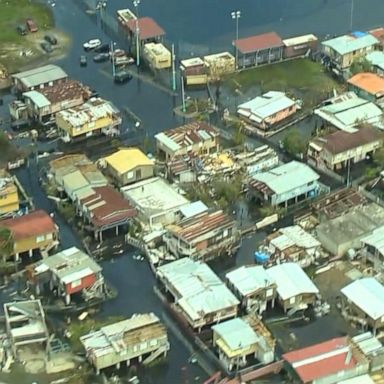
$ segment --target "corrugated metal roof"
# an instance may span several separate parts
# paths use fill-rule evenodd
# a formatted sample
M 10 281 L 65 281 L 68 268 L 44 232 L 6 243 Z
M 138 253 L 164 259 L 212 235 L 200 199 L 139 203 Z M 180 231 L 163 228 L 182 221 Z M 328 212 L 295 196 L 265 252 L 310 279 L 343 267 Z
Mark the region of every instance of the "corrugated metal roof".
M 373 380 L 368 374 L 364 374 L 364 375 L 341 381 L 338 382 L 338 384 L 375 384 Z
M 42 93 L 33 90 L 33 91 L 24 92 L 23 95 L 25 97 L 29 98 L 38 108 L 42 108 L 50 106 L 51 103 L 50 102 Z
M 384 70 L 384 52 L 380 51 L 375 51 L 366 55 L 366 59 L 374 66 L 376 66 L 381 69 Z
M 319 247 L 321 244 L 317 239 L 303 229 L 299 225 L 296 225 L 278 229 L 280 230 L 278 231 L 283 234 L 288 238 L 295 244 L 300 247 L 308 249 L 310 248 Z
M 277 291 L 280 297 L 284 300 L 294 297 L 301 294 L 316 294 L 319 292 L 317 288 L 307 275 L 299 265 L 295 263 L 286 263 L 270 267 L 267 271 L 268 275 L 276 282 L 277 286 Z
M 30 70 L 22 72 L 12 75 L 12 77 L 17 79 L 23 83 L 28 88 L 37 86 L 43 84 L 62 79 L 67 77 L 67 73 L 63 71 L 63 69 L 55 65 L 51 64 L 44 66 L 40 67 Z
M 291 38 L 285 39 L 283 39 L 283 42 L 286 47 L 295 46 L 295 45 L 299 45 L 315 41 L 319 40 L 318 39 L 315 35 L 311 34 L 307 34 L 305 35 L 299 36 Z
M 274 91 L 269 91 L 261 96 L 257 96 L 257 97 L 251 100 L 241 104 L 237 108 L 237 113 L 241 114 L 251 120 L 256 122 L 260 122 L 266 118 L 295 105 L 295 101 L 287 97 L 284 92 Z
M 240 52 L 244 54 L 251 53 L 262 50 L 273 48 L 278 48 L 283 46 L 283 43 L 279 35 L 275 32 L 270 32 L 262 34 L 239 39 L 234 41 L 234 45 Z
M 371 277 L 367 277 L 355 281 L 344 287 L 341 291 L 346 297 L 370 317 L 374 320 L 376 320 L 384 316 L 384 286 L 378 282 L 375 278 Z
M 121 175 L 126 173 L 134 169 L 139 166 L 149 166 L 153 165 L 153 161 L 148 158 L 140 149 L 136 148 L 124 148 L 119 150 L 111 155 L 104 158 L 107 163 Z
M 199 200 L 185 205 L 180 208 L 180 211 L 184 218 L 189 218 L 195 216 L 208 210 L 208 208 L 203 202 Z
M 240 318 L 235 318 L 212 326 L 212 330 L 219 335 L 222 340 L 226 343 L 231 350 L 236 350 L 244 348 L 251 346 L 255 344 L 259 341 L 259 337 L 252 328 L 247 322 Z
M 303 186 L 311 182 L 313 182 L 319 179 L 319 175 L 306 164 L 296 161 L 292 161 L 272 169 L 266 172 L 256 174 L 252 176 L 253 180 L 260 182 L 266 185 L 276 194 L 282 194 Z
M 322 45 L 329 47 L 341 55 L 345 55 L 345 54 L 364 49 L 379 43 L 379 40 L 370 34 L 366 34 L 366 35 L 359 37 L 349 35 L 345 35 L 341 36 L 322 42 Z
M 384 257 L 384 226 L 381 226 L 373 231 L 373 233 L 361 239 L 362 244 L 366 244 L 371 246 L 378 250 L 378 252 L 380 252 Z
M 265 289 L 275 284 L 274 280 L 271 277 L 265 270 L 262 266 L 252 265 L 247 266 L 243 266 L 237 269 L 226 274 L 226 278 L 236 287 L 243 296 L 246 296 L 253 293 L 258 291 L 260 289 Z

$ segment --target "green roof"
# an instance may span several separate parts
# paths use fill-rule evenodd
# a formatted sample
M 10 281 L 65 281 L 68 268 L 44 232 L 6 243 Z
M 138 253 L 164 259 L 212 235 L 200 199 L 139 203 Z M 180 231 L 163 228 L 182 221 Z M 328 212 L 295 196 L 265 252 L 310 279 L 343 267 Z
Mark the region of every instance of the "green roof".
M 346 35 L 340 36 L 336 38 L 322 42 L 323 46 L 329 47 L 341 55 L 345 55 L 345 54 L 349 53 L 372 46 L 380 42 L 373 36 L 369 34 L 367 34 L 361 37 L 355 37 L 350 35 Z

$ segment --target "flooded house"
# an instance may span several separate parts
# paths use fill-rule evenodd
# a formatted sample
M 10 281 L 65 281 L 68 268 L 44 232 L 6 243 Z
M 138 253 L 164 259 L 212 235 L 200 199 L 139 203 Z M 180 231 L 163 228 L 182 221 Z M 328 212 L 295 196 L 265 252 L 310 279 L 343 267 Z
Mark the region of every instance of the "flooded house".
M 240 235 L 238 231 L 236 222 L 223 212 L 220 210 L 211 212 L 204 212 L 180 221 L 175 224 L 166 227 L 167 232 L 164 237 L 164 241 L 168 251 L 178 258 L 189 257 L 194 260 L 207 261 L 223 255 L 232 255 L 235 249 L 237 249 L 240 241 Z
M 43 88 L 52 86 L 56 84 L 62 84 L 67 80 L 68 76 L 66 72 L 61 68 L 56 65 L 51 64 L 39 67 L 29 70 L 17 73 L 11 76 L 13 84 L 18 92 L 24 92 L 41 89 Z
M 208 69 L 205 64 L 204 60 L 199 57 L 193 57 L 195 58 L 185 59 L 180 61 L 180 68 L 183 79 L 186 86 L 199 86 L 207 84 L 208 78 Z
M 266 310 L 268 305 L 270 304 L 271 308 L 274 308 L 276 297 L 276 284 L 264 268 L 263 266 L 251 265 L 247 265 L 238 268 L 230 272 L 225 275 L 227 284 L 233 292 L 234 292 L 241 302 L 241 306 L 249 313 L 256 313 L 260 315 Z
M 161 356 L 165 356 L 170 348 L 166 327 L 162 324 L 157 316 L 152 313 L 135 314 L 130 318 L 103 327 L 80 337 L 80 340 L 86 352 L 86 356 L 91 365 L 96 369 L 98 375 L 102 369 L 115 366 L 118 370 L 123 362 L 129 367 L 131 362 L 138 360 L 139 363 L 148 364 Z
M 114 184 L 120 187 L 153 177 L 154 175 L 154 161 L 150 159 L 138 148 L 122 148 L 112 154 L 99 160 L 100 167 L 105 170 L 105 173 L 112 178 Z
M 173 308 L 182 315 L 188 324 L 194 329 L 200 332 L 204 326 L 211 324 L 216 323 L 235 317 L 238 311 L 239 301 L 212 270 L 207 264 L 187 258 L 183 258 L 158 267 L 156 273 L 166 292 L 170 294 L 174 301 Z
M 248 316 L 241 318 L 234 318 L 212 326 L 213 336 L 213 345 L 219 356 L 220 361 L 228 371 L 237 370 L 248 365 L 252 359 L 258 360 L 262 364 L 266 364 L 271 363 L 274 359 L 275 341 L 269 331 L 257 317 L 253 316 Z
M 242 68 L 260 65 L 279 61 L 283 59 L 284 44 L 280 36 L 275 32 L 270 32 L 239 39 L 234 41 L 233 44 L 238 53 L 238 60 L 237 67 Z
M 280 206 L 287 207 L 306 199 L 315 197 L 320 193 L 321 187 L 319 182 L 320 176 L 307 165 L 297 161 L 290 162 L 269 170 L 252 175 L 248 184 L 249 188 L 248 195 L 252 197 L 272 206 Z
M 317 239 L 298 225 L 281 228 L 269 235 L 267 237 L 265 241 L 266 245 L 266 250 L 270 256 L 269 260 L 274 263 L 278 263 L 286 261 L 298 263 L 301 267 L 307 267 L 310 265 L 320 256 L 321 244 Z
M 96 135 L 115 136 L 119 135 L 119 129 L 122 122 L 122 118 L 120 112 L 111 102 L 98 98 L 92 98 L 80 106 L 73 107 L 56 113 L 56 123 L 61 139 L 66 143 L 85 139 Z
M 42 210 L 36 210 L 24 215 L 0 221 L 0 228 L 4 228 L 9 230 L 12 237 L 13 246 L 13 250 L 10 255 L 14 257 L 15 261 L 19 261 L 20 257 L 25 254 L 32 258 L 34 251 L 39 251 L 45 258 L 49 251 L 57 247 L 59 243 L 59 229 L 50 215 Z
M 203 121 L 196 121 L 159 133 L 155 136 L 157 153 L 167 161 L 168 161 L 177 156 L 205 154 L 213 153 L 219 151 L 219 132 L 217 128 Z
M 88 300 L 95 297 L 102 297 L 104 290 L 104 279 L 102 273 L 102 268 L 87 254 L 75 247 L 72 247 L 51 256 L 32 265 L 27 268 L 27 278 L 30 284 L 38 295 L 42 294 L 47 289 L 56 291 L 58 297 L 62 297 L 66 305 L 70 304 L 72 295 L 81 293 L 84 300 Z
M 267 269 L 267 272 L 271 279 L 275 281 L 277 288 L 278 301 L 285 313 L 293 313 L 299 310 L 304 310 L 310 305 L 314 305 L 317 299 L 319 292 L 318 288 L 314 284 L 304 271 L 297 263 L 288 262 L 282 264 L 276 265 Z
M 384 327 L 384 287 L 375 277 L 365 277 L 354 281 L 341 289 L 341 307 L 342 313 L 346 318 L 355 323 L 365 331 L 371 329 L 375 335 L 377 331 L 381 331 Z
M 339 337 L 317 344 L 300 349 L 291 351 L 282 355 L 288 376 L 296 383 L 309 384 L 318 384 L 323 383 L 332 384 L 340 383 L 344 380 L 357 377 L 368 372 L 369 366 L 369 362 L 361 351 L 352 344 L 348 336 Z
M 284 92 L 276 91 L 270 91 L 237 106 L 237 113 L 245 122 L 265 131 L 273 129 L 273 127 L 282 122 L 292 115 L 296 113 L 298 106 L 297 102 L 287 96 Z
M 13 355 L 17 358 L 19 349 L 31 345 L 40 345 L 43 349 L 48 341 L 49 334 L 45 318 L 45 314 L 42 306 L 40 300 L 28 300 L 23 301 L 4 303 L 4 309 L 6 332 L 9 339 Z

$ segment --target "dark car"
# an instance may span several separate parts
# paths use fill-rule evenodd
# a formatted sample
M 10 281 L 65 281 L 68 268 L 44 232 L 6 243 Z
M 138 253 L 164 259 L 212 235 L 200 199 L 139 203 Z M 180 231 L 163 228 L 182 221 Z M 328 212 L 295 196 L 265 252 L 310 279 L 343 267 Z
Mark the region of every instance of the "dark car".
M 95 48 L 94 51 L 94 52 L 99 53 L 108 53 L 110 52 L 110 48 L 109 44 L 101 44 L 101 45 Z
M 25 120 L 21 119 L 22 120 L 17 120 L 12 122 L 11 125 L 11 129 L 15 131 L 19 131 L 27 129 L 31 126 L 31 122 L 29 120 Z
M 56 45 L 58 41 L 57 42 L 57 38 L 54 35 L 50 34 L 44 36 L 45 41 L 46 41 L 52 45 Z
M 132 79 L 132 76 L 128 71 L 122 70 L 116 73 L 114 77 L 114 82 L 117 84 L 122 84 L 126 83 Z
M 18 25 L 17 27 L 17 31 L 19 35 L 23 35 L 22 36 L 27 34 L 27 30 L 26 26 L 21 24 L 22 25 Z
M 110 53 L 101 53 L 97 54 L 97 55 L 93 57 L 93 61 L 97 63 L 101 63 L 109 60 L 110 55 L 108 54 Z
M 80 66 L 84 67 L 87 66 L 87 57 L 85 55 L 81 55 L 80 58 Z
M 44 43 L 41 43 L 41 47 L 46 53 L 50 53 L 54 50 L 53 49 L 50 43 L 46 42 L 42 42 Z

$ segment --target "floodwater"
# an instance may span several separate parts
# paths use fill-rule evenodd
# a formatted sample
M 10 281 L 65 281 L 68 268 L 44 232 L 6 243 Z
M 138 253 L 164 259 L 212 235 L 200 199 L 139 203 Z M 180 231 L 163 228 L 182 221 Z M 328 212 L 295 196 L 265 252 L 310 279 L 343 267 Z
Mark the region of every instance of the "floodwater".
M 141 0 L 140 15 L 153 17 L 167 31 L 167 41 L 175 42 L 180 58 L 223 50 L 230 50 L 235 31 L 234 21 L 230 19 L 230 10 L 239 9 L 242 13 L 239 25 L 239 36 L 244 37 L 250 34 L 273 30 L 285 36 L 314 32 L 320 35 L 343 33 L 350 28 L 350 0 L 254 0 Z M 79 56 L 83 54 L 82 43 L 87 39 L 99 37 L 106 41 L 111 40 L 99 28 L 94 17 L 85 14 L 78 4 L 82 0 L 57 0 L 54 10 L 57 27 L 72 36 L 72 46 L 67 57 L 58 62 L 71 76 L 98 90 L 101 96 L 114 102 L 119 109 L 128 108 L 142 120 L 142 129 L 138 132 L 132 131 L 129 124 L 125 125 L 127 138 L 154 134 L 183 122 L 173 114 L 172 109 L 181 101 L 162 89 L 135 78 L 125 86 L 116 86 L 112 84 L 111 69 L 108 65 L 93 64 L 90 54 L 87 68 L 79 67 Z M 103 305 L 101 316 L 120 315 L 130 316 L 134 313 L 153 311 L 166 323 L 170 330 L 171 349 L 166 363 L 147 370 L 144 374 L 143 382 L 156 384 L 183 383 L 188 376 L 188 383 L 202 382 L 206 375 L 199 367 L 188 363 L 192 352 L 181 335 L 174 326 L 153 290 L 154 278 L 147 264 L 136 261 L 129 254 L 103 264 L 105 276 L 115 285 L 119 292 L 117 298 Z M 353 27 L 362 30 L 381 25 L 384 12 L 384 2 L 380 0 L 354 0 L 355 9 Z M 38 181 L 38 167 L 32 162 L 31 167 L 16 172 L 27 192 L 33 196 L 36 206 L 51 212 L 53 208 L 52 202 L 45 197 Z M 243 240 L 236 263 L 240 264 L 252 262 L 257 243 L 263 239 L 263 233 Z M 60 217 L 55 216 L 60 229 L 63 248 L 79 244 L 79 239 Z M 320 339 L 332 336 L 332 324 L 327 324 L 327 334 L 322 334 L 321 321 L 308 328 L 303 328 L 301 340 L 308 340 L 315 334 Z M 107 10 L 111 13 L 120 8 L 131 7 L 131 3 L 124 0 L 108 0 Z M 10 380 L 19 384 L 30 384 L 32 376 L 19 377 Z M 6 109 L 4 105 L 0 110 L 2 117 L 6 117 Z M 7 381 L 6 377 L 0 375 L 0 380 Z M 38 378 L 40 383 L 46 382 L 44 378 Z M 3 101 L 8 102 L 9 97 L 5 97 Z M 299 335 L 301 330 L 295 330 Z M 340 330 L 335 330 L 335 336 Z

